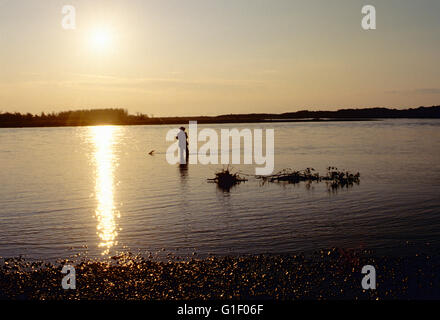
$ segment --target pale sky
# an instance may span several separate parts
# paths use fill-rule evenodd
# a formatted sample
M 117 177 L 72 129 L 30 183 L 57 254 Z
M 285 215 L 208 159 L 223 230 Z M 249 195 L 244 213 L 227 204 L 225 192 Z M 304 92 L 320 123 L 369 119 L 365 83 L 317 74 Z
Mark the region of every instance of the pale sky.
M 155 116 L 210 115 L 234 113 L 277 113 L 301 110 L 335 110 L 340 108 L 383 107 L 405 108 L 440 104 L 440 0 L 333 0 L 104 0 L 0 0 L 0 111 L 37 113 L 87 108 L 118 107 Z M 366 4 L 375 5 L 377 12 L 377 30 L 364 31 L 361 27 L 361 7 Z M 63 5 L 73 5 L 76 10 L 76 30 L 64 30 L 61 25 Z

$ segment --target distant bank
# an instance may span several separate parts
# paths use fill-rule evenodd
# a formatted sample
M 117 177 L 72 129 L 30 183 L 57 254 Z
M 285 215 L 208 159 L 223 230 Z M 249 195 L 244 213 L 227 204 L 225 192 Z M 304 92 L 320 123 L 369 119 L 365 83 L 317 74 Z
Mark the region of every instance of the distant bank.
M 333 111 L 301 111 L 278 114 L 265 113 L 251 114 L 235 114 L 212 116 L 170 117 L 150 117 L 144 114 L 130 115 L 126 109 L 99 109 L 68 111 L 56 113 L 42 114 L 0 113 L 0 127 L 4 128 L 23 127 L 49 127 L 72 126 L 111 125 L 144 125 L 177 124 L 187 123 L 190 121 L 196 121 L 201 124 L 205 123 L 249 123 L 272 122 L 293 122 L 316 121 L 365 121 L 379 119 L 408 118 L 436 118 L 440 119 L 440 106 L 426 107 L 412 108 L 403 110 L 384 108 L 344 109 Z

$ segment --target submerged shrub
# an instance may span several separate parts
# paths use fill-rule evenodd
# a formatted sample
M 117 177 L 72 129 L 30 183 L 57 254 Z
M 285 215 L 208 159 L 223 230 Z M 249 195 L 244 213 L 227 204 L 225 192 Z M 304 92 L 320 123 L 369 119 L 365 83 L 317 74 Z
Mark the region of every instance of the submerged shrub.
M 335 167 L 328 167 L 326 175 L 322 176 L 312 168 L 307 168 L 304 170 L 298 171 L 288 168 L 289 169 L 284 169 L 273 175 L 267 176 L 258 176 L 257 178 L 262 180 L 263 183 L 268 182 L 285 182 L 295 184 L 302 182 L 310 183 L 315 182 L 320 182 L 325 181 L 331 189 L 337 189 L 339 188 L 353 186 L 353 184 L 359 184 L 360 180 L 360 173 L 358 172 L 354 174 L 348 171 L 340 171 Z
M 215 178 L 209 179 L 208 180 L 208 181 L 213 182 L 217 184 L 219 188 L 225 191 L 229 191 L 234 185 L 247 181 L 247 179 L 243 178 L 238 175 L 238 173 L 232 173 L 229 168 L 223 169 L 222 170 L 215 173 Z

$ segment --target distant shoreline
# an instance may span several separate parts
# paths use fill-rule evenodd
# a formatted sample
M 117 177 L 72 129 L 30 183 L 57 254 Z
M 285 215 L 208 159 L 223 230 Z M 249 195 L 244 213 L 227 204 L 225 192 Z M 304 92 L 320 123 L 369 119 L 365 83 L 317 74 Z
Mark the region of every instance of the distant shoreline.
M 340 119 L 336 118 L 334 119 L 282 119 L 278 120 L 274 119 L 268 120 L 256 120 L 234 121 L 230 120 L 218 121 L 195 120 L 181 121 L 166 122 L 148 123 L 107 123 L 85 124 L 51 124 L 37 125 L 39 124 L 13 125 L 5 126 L 2 124 L 0 124 L 0 128 L 36 128 L 41 127 L 45 128 L 68 127 L 100 126 L 103 125 L 128 126 L 155 125 L 178 125 L 187 123 L 190 121 L 197 121 L 198 124 L 212 124 L 245 123 L 293 123 L 316 122 L 342 122 L 365 121 L 380 121 L 384 119 L 378 119 L 354 118 Z
M 68 111 L 47 114 L 43 113 L 38 115 L 15 113 L 0 113 L 0 128 L 52 127 L 81 126 L 112 125 L 171 125 L 187 123 L 190 121 L 196 121 L 200 124 L 248 123 L 319 122 L 352 121 L 370 121 L 388 119 L 440 119 L 440 106 L 434 106 L 430 107 L 421 107 L 414 109 L 407 109 L 403 110 L 383 108 L 351 109 L 343 109 L 335 111 L 302 111 L 278 114 L 270 114 L 266 113 L 256 114 L 234 114 L 214 116 L 193 116 L 171 117 L 150 117 L 144 114 L 130 115 L 126 109 L 99 109 Z

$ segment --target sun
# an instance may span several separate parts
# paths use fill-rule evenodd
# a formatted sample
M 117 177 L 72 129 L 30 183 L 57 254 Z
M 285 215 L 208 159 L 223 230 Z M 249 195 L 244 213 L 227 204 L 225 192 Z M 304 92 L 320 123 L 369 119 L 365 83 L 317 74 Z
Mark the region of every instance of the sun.
M 90 42 L 91 48 L 95 50 L 96 51 L 106 51 L 110 49 L 111 49 L 112 44 L 113 40 L 113 36 L 111 31 L 109 28 L 101 27 L 99 28 L 94 28 L 90 34 Z

